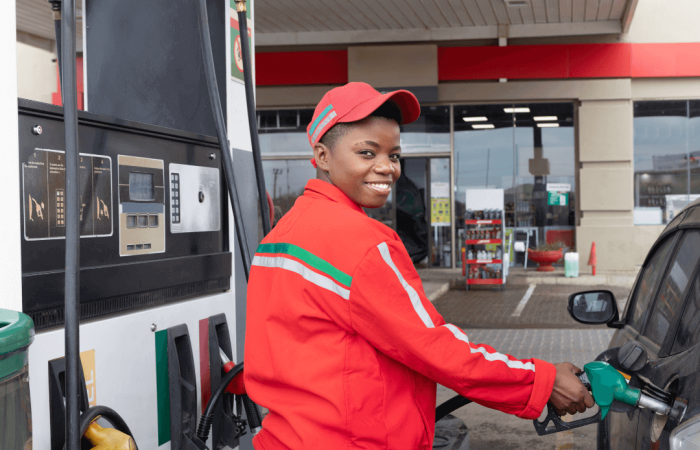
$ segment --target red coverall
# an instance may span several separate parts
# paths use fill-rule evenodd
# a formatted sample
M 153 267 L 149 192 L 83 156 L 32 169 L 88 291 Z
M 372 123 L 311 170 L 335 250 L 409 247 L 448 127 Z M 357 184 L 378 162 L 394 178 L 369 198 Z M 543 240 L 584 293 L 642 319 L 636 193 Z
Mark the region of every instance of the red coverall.
M 552 364 L 535 359 L 521 360 L 499 353 L 487 345 L 471 343 L 464 332 L 444 320 L 424 294 L 421 281 L 397 233 L 372 218 L 335 186 L 316 179 L 309 181 L 303 194 L 256 250 L 248 288 L 245 358 L 245 386 L 252 400 L 270 410 L 263 422 L 263 429 L 253 440 L 256 449 L 432 449 L 437 382 L 480 404 L 526 419 L 537 419 L 550 396 L 557 370 Z

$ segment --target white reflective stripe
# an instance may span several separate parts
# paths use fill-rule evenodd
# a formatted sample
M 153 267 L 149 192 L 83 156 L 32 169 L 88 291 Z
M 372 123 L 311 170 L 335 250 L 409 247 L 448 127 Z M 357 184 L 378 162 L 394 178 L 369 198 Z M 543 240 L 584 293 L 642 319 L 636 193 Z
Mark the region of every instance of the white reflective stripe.
M 471 353 L 481 353 L 487 361 L 503 361 L 509 368 L 530 370 L 535 372 L 535 367 L 532 362 L 524 363 L 521 361 L 516 361 L 510 360 L 507 356 L 497 352 L 491 353 L 482 347 L 472 347 L 469 343 L 468 337 L 457 327 L 451 324 L 442 325 L 450 330 L 455 337 L 468 345 Z
M 296 260 L 288 259 L 282 256 L 274 257 L 259 256 L 255 255 L 253 259 L 252 265 L 271 268 L 278 268 L 290 271 L 299 274 L 306 280 L 320 287 L 333 292 L 337 294 L 348 301 L 351 291 L 339 285 L 329 278 L 311 270 Z
M 312 137 L 312 142 L 314 142 L 315 144 L 316 139 L 319 134 L 331 120 L 337 116 L 337 115 L 335 111 L 331 111 L 326 117 L 319 125 L 316 129 Z
M 382 243 L 377 246 L 383 259 L 390 267 L 394 272 L 398 278 L 401 284 L 406 291 L 413 307 L 415 311 L 426 326 L 430 328 L 435 328 L 432 320 L 423 305 L 418 294 L 413 287 L 410 286 L 405 280 L 402 275 L 393 262 L 389 249 L 386 243 Z

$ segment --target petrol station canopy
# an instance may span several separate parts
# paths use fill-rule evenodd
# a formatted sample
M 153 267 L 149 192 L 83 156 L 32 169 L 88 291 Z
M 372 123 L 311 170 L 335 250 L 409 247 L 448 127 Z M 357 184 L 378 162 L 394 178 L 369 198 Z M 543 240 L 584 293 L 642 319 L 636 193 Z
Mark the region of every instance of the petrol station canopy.
M 579 35 L 618 34 L 627 32 L 638 0 L 376 0 L 298 0 L 292 1 L 256 0 L 255 9 L 256 42 L 258 46 L 317 45 L 404 42 L 424 42 L 510 38 L 550 37 Z
M 254 0 L 256 37 L 256 46 L 322 45 L 376 43 L 456 41 L 503 38 L 520 38 L 615 34 L 625 33 L 630 25 L 638 0 L 353 0 Z M 49 2 L 45 0 L 17 0 L 17 29 L 52 40 L 54 31 Z M 78 20 L 82 17 L 82 0 L 77 0 Z M 77 27 L 78 41 L 82 35 L 82 27 Z

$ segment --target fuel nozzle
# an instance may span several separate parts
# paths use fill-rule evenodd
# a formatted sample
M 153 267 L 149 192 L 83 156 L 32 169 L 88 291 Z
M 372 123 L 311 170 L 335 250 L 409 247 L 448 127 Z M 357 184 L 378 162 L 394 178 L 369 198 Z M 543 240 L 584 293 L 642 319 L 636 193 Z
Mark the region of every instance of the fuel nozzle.
M 234 378 L 226 389 L 226 392 L 241 396 L 252 435 L 254 436 L 262 429 L 262 419 L 261 414 L 257 406 L 247 395 L 244 383 L 243 371 Z M 227 373 L 235 366 L 229 359 L 223 350 L 219 348 L 221 362 L 223 366 L 223 370 Z
M 134 441 L 130 436 L 115 429 L 102 427 L 94 420 L 88 427 L 85 436 L 94 445 L 93 450 L 136 450 L 136 445 Z
M 606 362 L 596 361 L 585 365 L 584 370 L 590 383 L 592 394 L 602 413 L 601 420 L 605 418 L 614 400 L 633 406 L 637 408 L 645 408 L 673 419 L 679 419 L 685 410 L 682 406 L 672 406 L 649 395 L 643 394 L 641 390 L 630 387 L 622 374 Z

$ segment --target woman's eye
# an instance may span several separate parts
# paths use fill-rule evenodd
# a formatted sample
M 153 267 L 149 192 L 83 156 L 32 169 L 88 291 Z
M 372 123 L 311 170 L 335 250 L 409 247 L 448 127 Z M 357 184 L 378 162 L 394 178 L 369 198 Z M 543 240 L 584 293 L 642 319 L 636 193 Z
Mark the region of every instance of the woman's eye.
M 374 156 L 374 152 L 373 152 L 369 150 L 364 150 L 359 152 L 360 154 L 368 156 Z
M 391 157 L 390 158 L 395 161 L 401 160 L 400 159 L 400 154 L 393 154 L 389 156 Z

